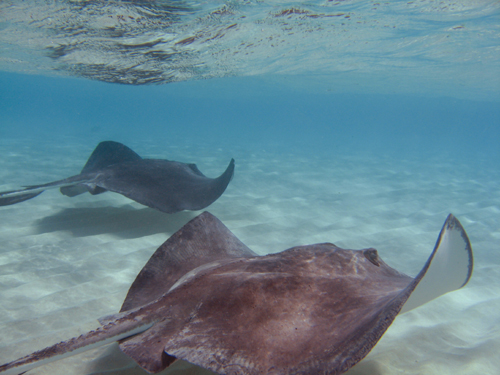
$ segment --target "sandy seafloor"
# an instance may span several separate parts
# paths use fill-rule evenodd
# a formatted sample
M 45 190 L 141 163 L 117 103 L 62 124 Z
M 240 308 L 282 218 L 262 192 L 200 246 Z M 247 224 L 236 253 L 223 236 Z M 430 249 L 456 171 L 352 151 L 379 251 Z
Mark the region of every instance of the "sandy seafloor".
M 328 241 L 349 249 L 376 248 L 385 263 L 414 277 L 429 257 L 446 216 L 452 212 L 462 223 L 471 240 L 475 258 L 474 272 L 467 286 L 398 317 L 368 356 L 347 373 L 351 375 L 499 375 L 500 369 L 500 113 L 498 1 L 290 2 L 184 2 L 146 1 L 95 2 L 26 0 L 0 2 L 0 192 L 77 175 L 97 143 L 106 140 L 121 141 L 144 157 L 193 162 L 209 177 L 219 176 L 233 157 L 236 161 L 235 176 L 220 199 L 207 208 L 257 254 L 276 252 L 295 246 Z M 161 213 L 113 193 L 68 198 L 53 189 L 29 201 L 0 208 L 0 365 L 97 327 L 97 318 L 118 312 L 131 283 L 152 254 L 168 237 L 200 212 Z M 29 371 L 30 375 L 146 374 L 131 360 L 120 352 L 116 343 Z M 179 361 L 163 373 L 183 375 L 209 373 Z M 137 83 L 188 81 L 143 87 Z M 93 80 L 133 84 L 104 84 Z
M 498 250 L 500 238 L 500 173 L 495 163 L 461 162 L 439 154 L 420 160 L 378 156 L 348 156 L 332 152 L 330 157 L 309 154 L 299 155 L 267 149 L 236 147 L 231 150 L 192 144 L 162 146 L 138 141 L 126 143 L 141 155 L 197 163 L 200 170 L 211 177 L 219 176 L 232 156 L 236 159 L 236 173 L 225 194 L 208 208 L 246 244 L 260 254 L 280 251 L 296 245 L 330 241 L 341 247 L 356 249 L 375 247 L 389 265 L 413 276 L 419 271 L 432 250 L 447 213 L 454 213 L 468 232 L 475 254 L 474 275 L 467 286 L 398 317 L 370 354 L 347 373 L 352 374 L 497 374 L 500 367 L 500 257 Z M 52 189 L 32 200 L 0 209 L 0 362 L 4 363 L 56 342 L 76 336 L 97 326 L 97 318 L 118 311 L 132 281 L 154 251 L 173 233 L 198 213 L 186 212 L 168 215 L 140 205 L 116 193 L 69 198 Z M 78 173 L 96 144 L 77 137 L 40 142 L 28 138 L 0 140 L 0 189 L 7 190 L 23 185 L 47 182 Z M 112 344 L 33 370 L 29 374 L 145 374 Z M 185 369 L 186 363 L 178 363 L 163 373 L 194 374 L 196 369 Z
M 82 80 L 1 73 L 0 84 L 0 191 L 48 182 L 78 174 L 97 143 L 106 139 L 122 142 L 144 157 L 193 162 L 210 178 L 222 174 L 231 158 L 236 160 L 235 175 L 223 196 L 208 208 L 249 247 L 260 254 L 278 252 L 293 246 L 330 241 L 341 247 L 355 249 L 374 247 L 389 265 L 412 276 L 417 274 L 430 254 L 447 214 L 453 213 L 465 227 L 474 249 L 475 265 L 471 282 L 465 287 L 397 318 L 373 351 L 349 373 L 361 375 L 420 374 L 497 374 L 500 367 L 500 233 L 499 108 L 495 103 L 450 98 L 395 95 L 332 93 L 309 87 L 301 89 L 270 78 L 214 80 L 151 87 L 134 87 L 105 84 Z M 97 318 L 118 312 L 131 283 L 152 254 L 168 237 L 199 213 L 185 212 L 169 215 L 143 206 L 115 193 L 69 198 L 52 189 L 31 200 L 0 209 L 0 364 L 98 327 Z M 113 344 L 35 369 L 29 374 L 145 374 Z M 166 373 L 190 374 L 183 363 L 178 363 Z

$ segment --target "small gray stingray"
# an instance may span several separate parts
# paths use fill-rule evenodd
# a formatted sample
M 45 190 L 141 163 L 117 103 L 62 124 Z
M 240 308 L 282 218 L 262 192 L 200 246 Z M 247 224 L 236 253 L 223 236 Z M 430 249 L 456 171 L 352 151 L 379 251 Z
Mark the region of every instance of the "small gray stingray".
M 173 213 L 184 210 L 200 210 L 210 205 L 222 195 L 234 174 L 234 159 L 231 160 L 225 172 L 217 178 L 211 179 L 203 175 L 195 164 L 187 164 L 174 161 L 155 159 L 144 159 L 125 145 L 112 141 L 105 141 L 98 144 L 79 175 L 40 185 L 29 186 L 24 189 L 0 192 L 0 206 L 12 205 L 35 197 L 47 189 L 54 188 L 60 188 L 61 193 L 67 196 L 72 197 L 88 191 L 93 195 L 109 191 L 117 192 L 137 202 L 152 208 L 168 213 Z
M 171 236 L 152 256 L 131 286 L 120 313 L 100 319 L 101 326 L 95 330 L 36 352 L 0 367 L 0 372 L 18 374 L 45 363 L 117 340 L 122 351 L 151 373 L 158 373 L 179 358 L 221 374 L 235 375 L 264 374 L 340 374 L 365 357 L 389 326 L 408 300 L 409 308 L 414 308 L 442 294 L 463 287 L 471 277 L 473 261 L 471 246 L 463 227 L 453 215 L 449 215 L 440 233 L 434 250 L 421 271 L 414 279 L 388 266 L 373 248 L 361 250 L 346 250 L 329 243 L 300 246 L 265 256 L 258 256 L 237 239 L 219 220 L 205 211 Z

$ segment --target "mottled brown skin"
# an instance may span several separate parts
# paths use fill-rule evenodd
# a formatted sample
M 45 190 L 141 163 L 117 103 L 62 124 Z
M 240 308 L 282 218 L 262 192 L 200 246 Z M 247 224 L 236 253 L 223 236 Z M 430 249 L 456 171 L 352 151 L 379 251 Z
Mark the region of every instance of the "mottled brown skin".
M 184 226 L 175 233 L 157 249 L 135 279 L 129 290 L 120 312 L 130 310 L 146 304 L 159 298 L 164 294 L 182 277 L 198 267 L 218 261 L 226 262 L 236 258 L 247 258 L 258 256 L 230 232 L 228 228 L 219 220 L 209 213 L 203 213 Z
M 297 247 L 275 254 L 257 257 L 244 245 L 217 219 L 208 213 L 203 213 L 185 226 L 160 247 L 140 273 L 129 291 L 122 310 L 131 309 L 158 298 L 160 304 L 170 306 L 167 319 L 146 332 L 122 341 L 119 347 L 149 372 L 159 372 L 174 358 L 180 358 L 222 374 L 334 374 L 344 372 L 367 354 L 392 322 L 417 281 L 387 266 L 374 249 L 358 250 L 343 250 L 332 244 L 320 244 Z M 158 290 L 168 291 L 179 277 L 201 265 L 205 267 L 161 297 Z
M 392 322 L 429 267 L 438 247 L 434 251 L 417 277 L 411 278 L 389 267 L 378 255 L 375 249 L 346 250 L 329 243 L 295 247 L 276 254 L 257 256 L 243 244 L 216 218 L 207 211 L 184 226 L 158 249 L 134 281 L 119 314 L 101 319 L 102 327 L 76 338 L 55 345 L 0 367 L 0 371 L 21 369 L 25 364 L 65 353 L 121 335 L 120 348 L 146 370 L 153 373 L 161 371 L 177 359 L 182 359 L 220 374 L 231 375 L 256 375 L 341 374 L 358 362 L 371 350 Z M 438 238 L 438 245 L 445 230 L 457 225 L 466 240 L 466 235 L 457 220 L 450 214 Z M 139 327 L 142 332 L 132 337 L 130 331 Z
M 158 342 L 156 353 L 164 351 L 172 356 L 183 359 L 222 374 L 330 374 L 341 373 L 365 356 L 375 344 L 396 315 L 405 299 L 400 297 L 401 292 L 410 285 L 413 279 L 400 274 L 378 259 L 380 266 L 373 264 L 365 255 L 365 251 L 342 250 L 329 243 L 293 248 L 278 254 L 234 261 L 211 270 L 176 288 L 164 297 L 172 307 L 169 321 L 157 328 L 123 341 L 119 347 L 150 372 L 162 371 L 161 361 L 151 361 L 151 351 L 145 349 Z

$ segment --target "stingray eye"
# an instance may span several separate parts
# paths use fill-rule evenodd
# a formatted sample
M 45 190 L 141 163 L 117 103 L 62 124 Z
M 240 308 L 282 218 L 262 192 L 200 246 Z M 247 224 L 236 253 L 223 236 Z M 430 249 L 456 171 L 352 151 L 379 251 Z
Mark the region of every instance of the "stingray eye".
M 373 264 L 377 266 L 380 266 L 379 258 L 378 255 L 377 250 L 373 249 L 368 249 L 363 251 L 364 256 Z

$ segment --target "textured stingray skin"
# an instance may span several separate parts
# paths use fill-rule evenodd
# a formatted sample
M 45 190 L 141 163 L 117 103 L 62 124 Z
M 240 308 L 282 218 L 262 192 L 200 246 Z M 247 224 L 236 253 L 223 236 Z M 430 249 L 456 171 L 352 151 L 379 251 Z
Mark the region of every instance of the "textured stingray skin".
M 446 282 L 449 270 L 453 271 L 452 282 L 443 293 L 459 288 L 469 281 L 472 270 L 472 253 L 467 235 L 456 218 L 450 214 L 441 231 L 434 250 L 419 274 L 414 279 L 388 266 L 379 256 L 375 249 L 348 250 L 326 243 L 295 247 L 275 254 L 257 256 L 234 236 L 219 220 L 206 211 L 188 223 L 158 248 L 132 284 L 120 313 L 100 319 L 101 327 L 76 338 L 57 344 L 0 367 L 0 373 L 17 374 L 37 366 L 39 361 L 51 361 L 95 345 L 102 345 L 112 340 L 119 340 L 121 350 L 152 374 L 161 371 L 177 359 L 182 359 L 221 374 L 231 375 L 284 374 L 341 374 L 366 356 L 390 325 L 428 270 L 432 272 L 434 259 Z M 416 305 L 426 303 L 425 290 L 421 290 Z M 459 260 L 451 263 L 453 268 L 443 268 L 445 259 Z M 434 284 L 440 280 L 432 277 Z
M 19 190 L 0 192 L 0 206 L 12 205 L 35 197 L 45 190 L 52 188 L 59 188 L 62 194 L 72 197 L 88 191 L 94 195 L 109 191 L 118 193 L 149 207 L 168 213 L 173 213 L 184 210 L 199 210 L 205 208 L 219 198 L 225 190 L 234 173 L 234 159 L 231 160 L 225 172 L 219 177 L 214 179 L 208 178 L 201 173 L 195 164 L 187 164 L 174 161 L 155 159 L 143 159 L 137 154 L 126 146 L 120 143 L 111 141 L 106 141 L 100 143 L 93 152 L 79 175 L 41 185 L 35 185 Z

